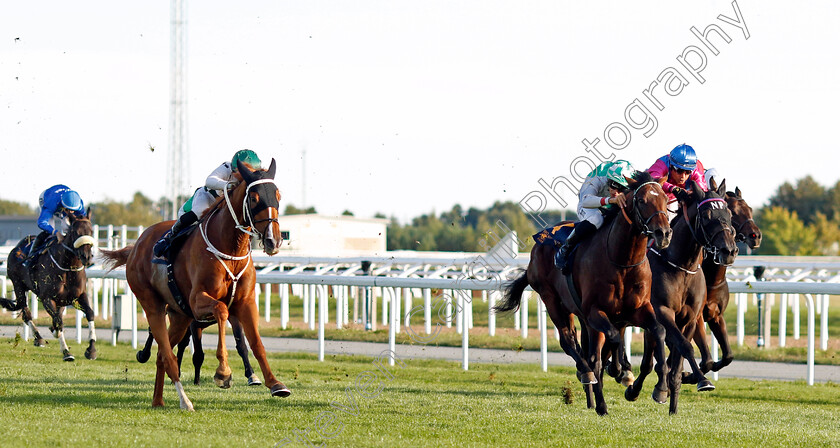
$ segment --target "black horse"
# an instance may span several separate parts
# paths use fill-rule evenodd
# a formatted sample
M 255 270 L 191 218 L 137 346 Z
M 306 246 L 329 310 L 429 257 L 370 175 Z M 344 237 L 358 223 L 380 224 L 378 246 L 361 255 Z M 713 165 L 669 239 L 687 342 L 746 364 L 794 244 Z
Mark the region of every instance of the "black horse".
M 35 346 L 43 346 L 47 343 L 41 336 L 33 322 L 26 298 L 26 291 L 34 291 L 45 309 L 52 319 L 50 330 L 59 339 L 63 356 L 65 361 L 75 361 L 74 356 L 70 352 L 64 337 L 62 315 L 65 307 L 72 305 L 85 313 L 89 328 L 89 346 L 85 352 L 85 357 L 92 360 L 96 359 L 94 313 L 90 305 L 86 291 L 87 279 L 85 269 L 91 262 L 92 254 L 92 247 L 95 242 L 88 209 L 88 218 L 69 217 L 70 229 L 66 235 L 49 240 L 45 249 L 35 255 L 28 270 L 23 264 L 30 244 L 35 239 L 34 235 L 27 236 L 18 243 L 9 254 L 7 262 L 7 275 L 12 282 L 16 301 L 0 298 L 0 305 L 11 311 L 20 311 L 24 324 L 29 326 L 33 333 Z
M 194 384 L 198 385 L 200 382 L 200 372 L 205 356 L 201 342 L 202 330 L 215 323 L 193 321 L 190 325 L 189 331 L 178 344 L 177 356 L 178 366 L 180 370 L 184 352 L 192 337 L 194 351 L 193 356 L 193 364 L 195 369 Z M 257 386 L 263 384 L 254 372 L 249 360 L 249 351 L 245 341 L 242 325 L 234 316 L 229 316 L 237 351 L 242 359 L 245 370 L 245 376 L 249 385 Z M 147 362 L 150 357 L 152 343 L 155 340 L 150 332 L 143 349 L 137 351 L 136 358 L 138 362 L 143 363 Z

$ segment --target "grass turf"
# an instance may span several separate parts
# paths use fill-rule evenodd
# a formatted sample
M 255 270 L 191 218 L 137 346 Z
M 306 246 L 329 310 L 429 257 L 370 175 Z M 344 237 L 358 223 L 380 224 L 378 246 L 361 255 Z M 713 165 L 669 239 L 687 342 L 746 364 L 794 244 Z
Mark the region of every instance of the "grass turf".
M 610 379 L 604 386 L 610 414 L 604 418 L 585 408 L 585 399 L 571 369 L 553 367 L 545 374 L 535 365 L 497 365 L 473 364 L 467 373 L 453 362 L 403 359 L 404 367 L 383 367 L 394 378 L 390 378 L 365 357 L 331 356 L 324 363 L 307 354 L 271 354 L 269 360 L 275 374 L 293 390 L 291 398 L 271 398 L 265 387 L 246 387 L 240 362 L 232 362 L 235 387 L 223 391 L 211 383 L 215 362 L 207 359 L 200 386 L 184 385 L 196 408 L 196 413 L 181 412 L 173 385 L 167 380 L 164 388 L 165 409 L 151 409 L 154 363 L 137 364 L 130 346 L 100 344 L 99 360 L 63 363 L 55 347 L 40 349 L 8 339 L 0 341 L 0 408 L 5 422 L 0 427 L 0 444 L 4 447 L 79 446 L 243 446 L 272 447 L 289 438 L 289 446 L 308 446 L 302 436 L 308 429 L 310 442 L 327 446 L 431 446 L 454 447 L 630 445 L 637 446 L 835 446 L 840 438 L 840 386 L 831 383 L 808 386 L 803 383 L 720 379 L 714 392 L 696 393 L 690 385 L 683 388 L 679 414 L 669 417 L 667 406 L 654 404 L 648 397 L 655 378 L 650 378 L 638 402 L 625 402 L 622 389 Z

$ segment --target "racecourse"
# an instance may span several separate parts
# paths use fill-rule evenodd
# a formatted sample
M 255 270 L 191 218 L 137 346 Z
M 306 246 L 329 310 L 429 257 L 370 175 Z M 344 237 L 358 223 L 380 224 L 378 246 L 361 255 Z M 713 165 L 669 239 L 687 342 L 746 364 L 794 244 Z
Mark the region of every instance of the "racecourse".
M 233 356 L 234 386 L 228 390 L 217 389 L 211 379 L 216 363 L 208 336 L 201 386 L 190 384 L 191 373 L 185 375 L 186 390 L 196 407 L 196 413 L 181 412 L 173 386 L 166 381 L 164 410 L 150 408 L 155 365 L 136 363 L 132 347 L 121 342 L 115 348 L 102 339 L 99 358 L 91 362 L 78 355 L 75 363 L 61 362 L 55 342 L 42 349 L 12 338 L 0 338 L 0 411 L 5 418 L 0 433 L 2 447 L 79 446 L 257 446 L 319 446 L 490 446 L 680 446 L 689 443 L 698 447 L 745 446 L 835 446 L 840 438 L 840 385 L 833 380 L 808 387 L 804 381 L 775 381 L 722 378 L 715 382 L 717 390 L 699 395 L 690 385 L 683 388 L 679 414 L 669 417 L 667 406 L 657 405 L 647 397 L 654 384 L 649 380 L 638 402 L 625 402 L 622 388 L 610 380 L 604 386 L 610 414 L 604 418 L 585 408 L 585 400 L 572 368 L 551 363 L 548 372 L 541 372 L 538 364 L 518 362 L 476 363 L 466 372 L 454 361 L 423 359 L 399 345 L 396 366 L 378 365 L 368 356 L 328 355 L 324 363 L 307 353 L 270 353 L 269 362 L 276 375 L 293 390 L 291 398 L 271 398 L 265 387 L 245 387 L 241 363 Z M 71 343 L 71 348 L 79 355 L 81 347 Z M 382 347 L 367 345 L 373 353 Z M 340 350 L 356 347 L 345 343 Z M 510 358 L 523 354 L 511 351 Z M 435 347 L 414 347 L 434 351 Z

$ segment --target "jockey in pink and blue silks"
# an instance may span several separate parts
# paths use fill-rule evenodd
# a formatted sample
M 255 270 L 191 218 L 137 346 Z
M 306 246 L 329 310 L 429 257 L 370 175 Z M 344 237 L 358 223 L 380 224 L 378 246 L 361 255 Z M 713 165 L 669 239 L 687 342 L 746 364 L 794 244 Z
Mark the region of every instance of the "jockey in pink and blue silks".
M 678 208 L 677 200 L 689 200 L 689 195 L 685 190 L 686 182 L 690 179 L 700 188 L 704 191 L 709 190 L 704 175 L 705 170 L 702 164 L 697 158 L 695 151 L 690 145 L 682 144 L 675 147 L 669 154 L 659 158 L 647 171 L 655 178 L 667 177 L 662 187 L 669 197 L 668 206 L 669 214 L 672 219 Z

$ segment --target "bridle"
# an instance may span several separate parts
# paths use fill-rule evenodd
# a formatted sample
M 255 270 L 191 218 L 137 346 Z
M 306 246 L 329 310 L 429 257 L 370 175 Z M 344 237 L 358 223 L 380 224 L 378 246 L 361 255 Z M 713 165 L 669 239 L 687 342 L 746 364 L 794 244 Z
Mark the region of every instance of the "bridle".
M 53 255 L 52 251 L 47 251 L 51 260 L 56 267 L 65 272 L 76 272 L 85 269 L 85 264 L 82 260 L 82 257 L 78 249 L 87 244 L 93 245 L 95 241 L 91 235 L 81 235 L 75 238 L 73 243 L 73 247 L 68 246 L 65 242 L 71 234 L 68 233 L 57 247 L 70 252 L 81 264 L 78 266 L 72 266 L 72 259 L 70 268 L 66 268 L 60 265 Z M 75 228 L 72 232 L 75 233 Z
M 697 215 L 693 224 L 689 220 L 685 206 L 683 209 L 683 213 L 689 229 L 695 241 L 703 247 L 707 256 L 711 256 L 714 263 L 719 265 L 730 266 L 726 264 L 719 262 L 719 249 L 713 245 L 712 241 L 719 233 L 724 232 L 735 233 L 734 229 L 731 224 L 721 219 L 716 219 L 721 225 L 721 229 L 709 236 L 704 224 L 708 224 L 710 220 L 704 223 L 700 213 L 704 204 L 711 204 L 705 208 L 709 209 L 717 206 L 712 204 L 723 203 L 723 208 L 729 211 L 724 198 L 711 198 L 701 201 L 697 206 Z M 698 238 L 698 234 L 702 235 L 703 239 Z
M 735 230 L 736 234 L 735 235 L 735 242 L 746 242 L 747 237 L 742 231 L 744 227 L 749 223 L 753 223 L 753 225 L 756 225 L 753 218 L 749 218 L 740 224 Z M 742 198 L 736 197 L 731 198 L 743 202 L 744 202 L 746 206 L 746 201 Z
M 640 189 L 645 186 L 651 184 L 659 185 L 658 182 L 652 181 L 648 181 L 636 187 L 632 194 L 633 210 L 634 220 L 631 220 L 627 215 L 623 206 L 620 209 L 626 221 L 632 226 L 635 221 L 641 228 L 641 234 L 645 235 L 648 239 L 652 237 L 654 232 L 649 228 L 650 221 L 658 214 L 667 214 L 667 211 L 656 211 L 653 213 L 646 219 L 641 215 L 637 194 Z M 622 265 L 610 260 L 611 263 L 616 266 L 622 268 L 627 268 L 641 265 L 647 259 L 646 255 L 643 255 L 642 260 L 636 263 L 628 265 Z M 607 254 L 609 254 L 609 236 L 608 234 L 607 245 Z M 610 228 L 610 234 L 612 230 L 612 225 Z
M 242 205 L 242 212 L 244 221 L 244 225 L 240 223 L 234 210 L 226 187 L 224 190 L 225 200 L 235 224 L 236 229 L 251 236 L 255 236 L 262 240 L 264 235 L 256 228 L 255 224 L 264 222 L 275 223 L 279 223 L 279 217 L 269 218 L 254 221 L 254 215 L 271 206 L 271 204 L 267 204 L 265 200 L 261 200 L 258 204 L 257 210 L 252 210 L 248 204 L 250 189 L 260 184 L 273 183 L 273 179 L 260 179 L 250 183 L 246 187 L 245 194 Z

